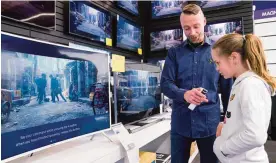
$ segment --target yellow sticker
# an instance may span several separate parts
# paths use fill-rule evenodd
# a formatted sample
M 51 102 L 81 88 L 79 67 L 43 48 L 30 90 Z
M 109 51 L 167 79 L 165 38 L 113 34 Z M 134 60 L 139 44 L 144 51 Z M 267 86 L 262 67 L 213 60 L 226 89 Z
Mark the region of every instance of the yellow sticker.
M 112 39 L 108 38 L 106 38 L 106 45 L 108 46 L 112 46 Z
M 142 49 L 140 48 L 138 48 L 138 54 L 141 55 L 142 55 Z
M 125 72 L 125 57 L 123 56 L 118 55 L 114 54 L 112 54 L 112 63 L 111 61 L 112 67 L 112 71 L 115 72 Z

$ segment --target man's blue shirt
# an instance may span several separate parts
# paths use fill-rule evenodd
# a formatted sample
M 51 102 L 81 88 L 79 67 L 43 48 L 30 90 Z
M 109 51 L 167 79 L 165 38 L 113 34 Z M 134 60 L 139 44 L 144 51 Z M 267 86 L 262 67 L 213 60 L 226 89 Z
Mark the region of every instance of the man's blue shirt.
M 223 108 L 226 110 L 231 89 L 233 83 L 233 79 L 225 79 L 216 71 L 216 67 L 211 55 L 211 44 L 209 39 L 205 37 L 204 43 L 196 48 L 193 48 L 186 40 L 179 46 L 170 48 L 167 55 L 161 79 L 161 87 L 163 94 L 173 100 L 172 117 L 171 128 L 172 132 L 175 132 L 186 137 L 195 138 L 201 138 L 210 136 L 215 134 L 217 126 L 220 120 L 220 102 L 218 94 L 218 87 L 220 87 L 220 91 L 222 95 Z M 208 91 L 207 95 L 208 103 L 203 103 L 196 107 L 192 112 L 188 107 L 189 104 L 184 100 L 184 93 L 189 90 L 201 87 L 207 89 Z

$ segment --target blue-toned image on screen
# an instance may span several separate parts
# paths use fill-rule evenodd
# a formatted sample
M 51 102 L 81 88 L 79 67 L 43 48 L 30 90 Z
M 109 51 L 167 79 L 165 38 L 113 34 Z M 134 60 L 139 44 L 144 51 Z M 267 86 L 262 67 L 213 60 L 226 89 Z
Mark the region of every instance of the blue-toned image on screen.
M 1 138 L 2 142 L 1 147 L 1 160 L 7 159 L 11 157 L 43 147 L 51 144 L 105 129 L 110 128 L 109 93 L 108 55 L 100 53 L 84 51 L 56 45 L 48 44 L 7 35 L 1 34 L 1 101 Z
M 134 25 L 124 18 L 120 16 L 117 16 L 117 47 L 118 47 L 130 50 L 137 51 L 138 48 L 141 48 L 141 30 L 139 26 Z
M 134 14 L 134 15 L 138 15 L 139 14 L 138 9 L 138 1 L 132 0 L 125 0 L 123 1 L 119 1 L 117 2 L 119 7 L 123 8 L 128 11 Z
M 160 0 L 158 1 L 153 1 L 151 2 L 152 8 L 152 17 L 153 19 L 156 18 L 168 17 L 169 16 L 180 15 L 181 12 L 183 7 L 188 4 L 188 1 L 186 0 Z
M 160 73 L 155 73 L 146 71 L 138 70 L 129 70 L 125 72 L 118 74 L 118 80 L 117 82 L 119 86 L 116 88 L 117 94 L 117 107 L 119 115 L 119 121 L 124 122 L 134 121 L 133 117 L 136 115 L 145 116 L 145 114 L 150 115 L 153 109 L 159 108 L 159 105 L 161 101 L 161 95 L 160 82 L 159 78 Z
M 236 33 L 243 34 L 242 21 L 234 21 L 232 22 L 226 22 L 222 23 L 210 24 L 205 26 L 205 34 L 210 40 L 213 45 L 219 38 L 220 38 L 226 34 L 232 33 Z
M 87 2 L 83 1 L 73 1 L 71 0 L 69 4 L 69 12 L 70 16 L 69 23 L 69 33 L 79 35 L 90 39 L 98 41 L 105 42 L 106 38 L 111 38 L 112 28 L 112 23 L 111 16 L 109 13 L 101 11 L 88 5 Z
M 167 30 L 155 32 L 152 32 L 150 36 L 151 36 L 151 51 L 162 50 L 172 48 L 170 47 L 175 46 L 181 44 L 183 41 L 183 30 L 181 29 L 173 29 L 171 30 Z
M 203 8 L 210 8 L 224 6 L 226 7 L 228 5 L 234 4 L 241 1 L 242 0 L 232 0 L 228 1 L 228 0 L 227 1 L 223 0 L 211 0 L 211 1 L 204 0 L 202 1 L 197 1 L 198 5 Z

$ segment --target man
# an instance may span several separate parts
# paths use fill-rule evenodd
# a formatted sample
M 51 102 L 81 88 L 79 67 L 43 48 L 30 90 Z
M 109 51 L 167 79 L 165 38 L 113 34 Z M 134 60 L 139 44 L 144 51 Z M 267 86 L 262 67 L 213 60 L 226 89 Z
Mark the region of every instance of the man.
M 52 75 L 49 76 L 51 80 L 51 92 L 52 102 L 55 103 L 55 99 L 56 97 L 59 98 L 57 96 L 58 82 L 56 78 Z
M 232 80 L 226 80 L 216 71 L 216 67 L 211 56 L 211 44 L 209 39 L 204 36 L 204 27 L 206 24 L 206 20 L 200 7 L 194 4 L 189 4 L 183 8 L 183 11 L 180 17 L 181 25 L 188 39 L 180 45 L 169 49 L 162 74 L 161 81 L 162 92 L 173 101 L 171 129 L 171 147 L 172 163 L 188 163 L 190 155 L 190 149 L 192 141 L 196 141 L 199 149 L 201 163 L 216 163 L 217 159 L 213 151 L 213 144 L 216 137 L 215 135 L 217 126 L 220 120 L 220 105 L 218 93 L 218 86 L 222 94 L 223 107 L 226 111 L 230 92 L 233 81 Z M 200 88 L 204 88 L 209 91 L 206 95 L 202 94 Z M 191 110 L 187 107 L 191 104 L 196 104 L 195 110 Z

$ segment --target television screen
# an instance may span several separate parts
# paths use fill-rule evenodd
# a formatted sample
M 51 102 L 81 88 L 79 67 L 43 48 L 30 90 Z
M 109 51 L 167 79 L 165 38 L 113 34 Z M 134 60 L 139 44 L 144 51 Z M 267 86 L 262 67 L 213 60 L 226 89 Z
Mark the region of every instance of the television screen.
M 155 18 L 170 17 L 168 16 L 180 15 L 181 12 L 183 7 L 188 4 L 188 1 L 186 0 L 160 0 L 158 1 L 153 1 L 151 2 L 152 8 L 152 16 L 153 20 Z
M 119 1 L 117 2 L 118 6 L 121 6 L 119 7 L 123 8 L 128 11 L 135 15 L 138 15 L 139 14 L 138 9 L 138 1 L 132 0 L 127 0 L 123 1 Z
M 212 8 L 217 7 L 215 8 L 221 7 L 225 7 L 236 3 L 242 1 L 240 0 L 232 0 L 228 1 L 228 0 L 227 1 L 221 0 L 215 0 L 209 1 L 211 0 L 206 1 L 208 0 L 204 0 L 202 1 L 197 1 L 197 3 L 200 7 L 205 8 Z
M 52 30 L 56 29 L 55 28 L 55 1 L 1 1 L 1 16 L 7 18 L 29 24 Z
M 220 38 L 226 34 L 232 33 L 236 33 L 243 34 L 243 32 L 242 21 L 233 21 L 229 22 L 219 23 L 214 24 L 210 24 L 205 26 L 205 34 L 210 40 L 213 45 L 219 38 Z
M 181 29 L 174 29 L 170 30 L 166 30 L 164 31 L 152 32 L 151 35 L 151 51 L 161 50 L 164 49 L 168 49 L 174 46 L 181 44 L 183 40 L 183 30 Z
M 124 18 L 118 15 L 117 18 L 117 47 L 118 47 L 130 50 L 137 51 L 138 48 L 141 48 L 141 31 L 140 27 L 137 26 L 132 23 Z
M 110 128 L 109 93 L 109 78 L 108 55 L 100 53 L 78 50 L 67 47 L 43 42 L 39 42 L 25 38 L 7 34 L 1 34 L 1 116 L 1 150 L 1 160 L 14 159 L 13 157 L 48 145 L 95 132 L 101 130 Z
M 161 102 L 160 76 L 160 73 L 155 73 L 147 71 L 137 70 L 129 70 L 123 73 L 119 73 L 117 79 L 117 85 L 116 89 L 117 99 L 118 121 L 124 123 L 128 123 L 151 115 L 159 112 L 159 105 Z
M 99 9 L 93 7 L 88 3 L 90 2 L 80 1 L 74 1 L 70 0 L 69 7 L 69 33 L 74 34 L 94 40 L 102 42 L 105 42 L 106 38 L 111 38 L 112 32 L 112 22 L 111 15 L 108 13 Z

